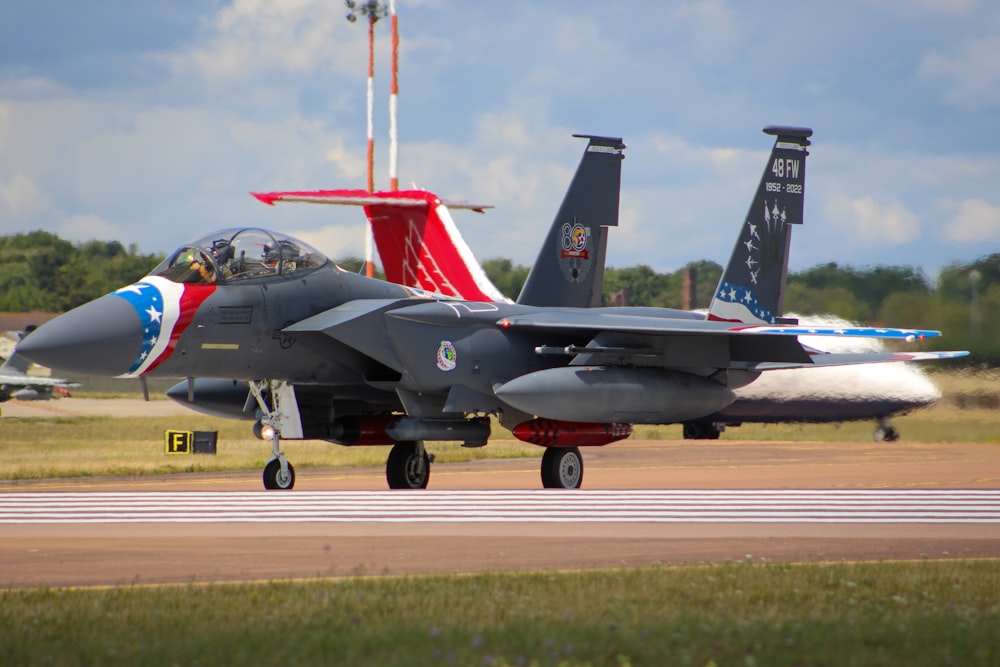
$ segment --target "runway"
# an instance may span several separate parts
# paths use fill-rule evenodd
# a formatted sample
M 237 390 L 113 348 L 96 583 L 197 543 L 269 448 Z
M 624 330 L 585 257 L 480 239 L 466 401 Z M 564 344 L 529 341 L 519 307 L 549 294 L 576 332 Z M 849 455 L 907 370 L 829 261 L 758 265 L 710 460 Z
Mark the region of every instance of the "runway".
M 677 491 L 541 491 L 491 492 L 468 491 L 244 493 L 36 493 L 0 495 L 0 524 L 252 523 L 491 523 L 794 523 L 798 522 L 855 524 L 872 523 L 1000 524 L 1000 491 Z
M 433 465 L 431 490 L 386 492 L 384 469 L 300 469 L 294 492 L 262 492 L 259 471 L 0 483 L 0 587 L 190 583 L 393 574 L 432 574 L 511 570 L 545 570 L 769 560 L 790 562 L 946 558 L 1000 558 L 1000 446 L 978 443 L 851 443 L 630 441 L 626 444 L 585 451 L 585 489 L 574 491 L 540 490 L 537 459 L 489 460 Z

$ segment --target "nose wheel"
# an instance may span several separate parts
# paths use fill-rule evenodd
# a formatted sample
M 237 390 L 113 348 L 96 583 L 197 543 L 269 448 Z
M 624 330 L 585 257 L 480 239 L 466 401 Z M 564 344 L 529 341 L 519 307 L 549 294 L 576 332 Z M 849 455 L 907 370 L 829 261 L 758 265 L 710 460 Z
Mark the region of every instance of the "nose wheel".
M 294 467 L 281 455 L 281 459 L 271 459 L 264 468 L 263 475 L 264 488 L 268 490 L 290 490 L 294 487 L 295 477 Z

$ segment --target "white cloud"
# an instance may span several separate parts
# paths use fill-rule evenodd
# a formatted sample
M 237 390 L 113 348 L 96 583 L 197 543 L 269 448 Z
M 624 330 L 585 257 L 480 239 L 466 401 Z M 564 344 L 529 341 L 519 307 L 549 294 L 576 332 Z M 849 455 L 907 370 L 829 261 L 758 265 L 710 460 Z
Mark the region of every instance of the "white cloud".
M 918 68 L 918 75 L 926 78 L 944 80 L 946 88 L 944 100 L 947 104 L 962 108 L 975 109 L 1000 107 L 1000 36 L 964 39 L 952 52 L 933 51 L 924 56 Z
M 912 14 L 918 11 L 935 14 L 952 15 L 958 16 L 967 14 L 981 5 L 980 0 L 891 0 L 895 5 L 906 14 Z
M 871 195 L 853 199 L 842 197 L 832 197 L 827 204 L 826 215 L 849 236 L 843 239 L 845 247 L 853 242 L 862 241 L 866 243 L 873 242 L 889 245 L 897 245 L 911 243 L 919 239 L 921 235 L 920 225 L 916 215 L 908 210 L 899 201 L 880 205 Z
M 962 201 L 956 214 L 945 226 L 947 239 L 961 243 L 994 242 L 1000 240 L 1000 206 L 995 206 L 980 198 Z
M 671 18 L 688 38 L 687 46 L 699 59 L 711 61 L 725 60 L 741 40 L 742 32 L 739 19 L 736 13 L 726 0 L 695 0 L 682 3 L 673 13 Z
M 304 229 L 288 232 L 294 237 L 300 239 L 334 260 L 350 257 L 364 257 L 364 232 L 366 224 L 363 212 L 351 206 L 356 219 L 353 225 L 347 224 L 328 225 L 317 229 Z M 317 207 L 322 209 L 327 207 Z
M 37 219 L 38 215 L 49 207 L 49 203 L 36 184 L 23 173 L 19 171 L 11 176 L 7 181 L 0 181 L 0 233 L 15 233 L 19 231 L 24 231 L 24 222 Z
M 81 214 L 64 217 L 57 226 L 56 233 L 63 238 L 75 241 L 106 240 L 120 238 L 120 231 L 114 225 L 94 214 Z
M 772 17 L 782 3 L 766 2 L 764 11 L 724 0 L 693 0 L 647 7 L 631 18 L 593 0 L 575 2 L 573 10 L 537 3 L 460 3 L 453 0 L 400 1 L 402 44 L 400 180 L 455 198 L 497 205 L 485 215 L 455 214 L 477 256 L 531 263 L 579 160 L 582 142 L 568 138 L 574 130 L 619 134 L 630 144 L 622 171 L 621 227 L 613 232 L 608 261 L 618 267 L 644 263 L 666 271 L 700 258 L 724 261 L 761 172 L 770 142 L 758 128 L 781 119 L 815 125 L 818 134 L 810 159 L 805 228 L 797 230 L 792 264 L 805 267 L 821 261 L 912 262 L 932 269 L 976 249 L 954 243 L 945 257 L 940 247 L 949 238 L 939 225 L 922 235 L 919 222 L 957 217 L 960 204 L 935 210 L 936 196 L 969 202 L 991 196 L 1000 172 L 993 113 L 1000 98 L 1000 38 L 991 38 L 998 10 L 973 0 L 894 0 L 877 11 L 855 2 L 831 10 L 808 2 L 783 8 L 780 26 Z M 111 237 L 159 252 L 212 228 L 247 224 L 310 232 L 322 227 L 360 247 L 353 226 L 361 212 L 330 207 L 265 207 L 247 197 L 246 191 L 364 186 L 365 25 L 345 22 L 343 5 L 313 0 L 225 0 L 204 11 L 199 27 L 158 43 L 157 52 L 130 46 L 127 60 L 85 44 L 74 47 L 80 62 L 52 64 L 26 48 L 0 69 L 0 222 L 5 230 L 56 229 L 62 220 L 92 216 L 113 226 Z M 376 184 L 385 187 L 387 70 L 376 72 Z M 965 106 L 942 107 L 905 77 L 924 57 L 923 88 L 933 83 Z M 388 64 L 388 29 L 379 24 L 377 67 Z M 123 18 L 122 31 L 149 18 L 141 9 Z M 858 25 L 865 26 L 866 50 L 857 51 Z M 135 59 L 169 65 L 134 70 Z M 800 29 L 823 21 L 826 35 Z M 756 39 L 780 28 L 782 41 Z M 622 20 L 634 22 L 626 36 L 615 28 Z M 334 256 L 340 249 L 332 240 L 322 248 Z
M 360 79 L 364 72 L 358 65 L 358 55 L 366 52 L 367 32 L 364 27 L 348 24 L 339 5 L 334 12 L 329 4 L 316 0 L 287 0 L 280 2 L 253 0 L 235 0 L 216 15 L 205 21 L 208 38 L 200 45 L 190 51 L 172 54 L 168 59 L 182 76 L 196 71 L 209 83 L 226 85 L 241 84 L 275 71 L 299 74 L 311 72 L 357 73 Z

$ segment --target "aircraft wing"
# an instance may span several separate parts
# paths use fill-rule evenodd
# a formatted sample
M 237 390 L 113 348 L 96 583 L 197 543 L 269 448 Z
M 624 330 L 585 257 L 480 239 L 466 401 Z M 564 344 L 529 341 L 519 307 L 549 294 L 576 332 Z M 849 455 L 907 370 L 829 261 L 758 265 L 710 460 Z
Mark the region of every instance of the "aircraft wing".
M 507 317 L 496 322 L 503 328 L 526 329 L 543 329 L 569 331 L 609 331 L 625 333 L 688 335 L 748 335 L 793 336 L 803 335 L 878 338 L 905 340 L 909 342 L 941 336 L 941 332 L 932 330 L 862 327 L 836 327 L 775 325 L 771 326 L 751 325 L 733 322 L 611 313 L 603 313 L 598 310 L 587 311 L 554 310 Z
M 71 383 L 63 379 L 31 376 L 21 373 L 0 372 L 0 402 L 5 402 L 14 398 L 28 400 L 49 398 L 55 389 L 68 389 L 79 386 L 79 383 Z
M 80 383 L 71 383 L 64 379 L 41 377 L 17 374 L 0 374 L 0 385 L 12 386 L 35 387 L 78 387 Z
M 896 352 L 874 353 L 817 353 L 812 355 L 809 363 L 771 362 L 764 362 L 751 365 L 748 370 L 758 371 L 825 366 L 843 366 L 860 364 L 917 361 L 937 360 L 958 358 L 968 356 L 969 351 L 944 351 L 932 352 Z
M 250 193 L 258 200 L 270 206 L 280 202 L 312 203 L 317 204 L 370 206 L 377 205 L 389 205 L 402 207 L 427 208 L 430 204 L 427 197 L 429 193 L 420 190 L 408 191 L 369 192 L 365 190 L 351 189 L 332 189 L 332 190 L 286 191 L 263 193 Z M 463 209 L 483 213 L 487 209 L 495 208 L 491 205 L 477 204 L 462 201 L 441 199 L 436 202 L 452 209 Z
M 706 364 L 725 366 L 729 360 L 751 371 L 939 359 L 967 356 L 968 352 L 932 352 L 830 354 L 804 347 L 797 338 L 803 335 L 818 336 L 878 338 L 913 342 L 938 337 L 941 332 L 932 330 L 864 327 L 837 327 L 776 325 L 766 326 L 716 321 L 643 316 L 617 313 L 550 311 L 502 318 L 496 324 L 504 329 L 549 330 L 554 333 L 594 335 L 585 346 L 541 346 L 535 350 L 541 354 L 564 354 L 576 357 L 574 365 L 615 362 L 671 367 Z

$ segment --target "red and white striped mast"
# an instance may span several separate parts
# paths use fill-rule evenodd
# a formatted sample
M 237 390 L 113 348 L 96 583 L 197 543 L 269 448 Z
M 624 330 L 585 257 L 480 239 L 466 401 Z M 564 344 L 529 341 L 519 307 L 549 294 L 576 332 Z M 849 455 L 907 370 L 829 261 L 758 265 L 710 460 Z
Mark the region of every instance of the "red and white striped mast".
M 345 4 L 349 10 L 347 20 L 352 23 L 356 22 L 359 14 L 368 17 L 368 52 L 367 105 L 367 192 L 374 192 L 374 145 L 373 112 L 374 95 L 373 88 L 374 66 L 374 27 L 376 22 L 387 15 L 388 9 L 377 0 L 368 0 L 360 3 L 355 0 L 345 0 Z M 365 274 L 370 277 L 374 276 L 373 245 L 370 225 L 366 222 L 365 233 Z
M 398 191 L 398 177 L 397 173 L 398 161 L 397 107 L 398 89 L 398 48 L 399 44 L 398 29 L 398 22 L 395 5 L 395 0 L 389 0 L 391 31 L 391 79 L 389 109 L 389 120 L 390 124 L 389 137 L 389 169 L 390 191 Z

